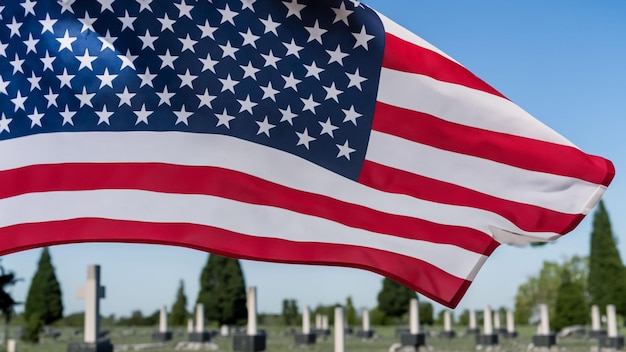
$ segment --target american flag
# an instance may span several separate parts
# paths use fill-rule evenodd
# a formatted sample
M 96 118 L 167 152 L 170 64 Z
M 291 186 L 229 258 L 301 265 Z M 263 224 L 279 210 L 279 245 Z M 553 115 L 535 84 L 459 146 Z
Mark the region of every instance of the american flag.
M 553 240 L 574 228 L 600 198 L 615 173 L 610 161 L 586 154 L 521 109 L 441 51 L 360 2 L 352 0 L 16 0 L 0 4 L 0 254 L 54 244 L 91 241 L 115 241 L 180 245 L 241 258 L 282 262 L 348 266 L 370 270 L 389 277 L 451 308 L 458 303 L 486 259 L 500 243 L 518 244 Z

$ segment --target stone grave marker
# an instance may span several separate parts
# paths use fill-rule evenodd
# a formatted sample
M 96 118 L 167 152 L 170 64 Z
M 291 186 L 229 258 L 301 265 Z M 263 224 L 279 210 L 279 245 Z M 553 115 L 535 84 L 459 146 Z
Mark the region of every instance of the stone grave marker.
M 616 309 L 614 305 L 607 305 L 606 309 L 607 327 L 607 336 L 600 336 L 600 347 L 612 350 L 619 350 L 623 349 L 624 345 L 624 336 L 619 335 L 618 332 L 617 324 Z
M 330 331 L 329 327 L 328 316 L 326 315 L 320 315 L 320 328 L 315 331 L 317 335 L 322 337 L 325 339 L 329 337 L 330 335 Z
M 501 321 L 501 316 L 499 310 L 496 309 L 493 313 L 493 321 L 492 319 L 493 325 L 493 332 L 498 335 L 502 334 L 505 330 L 502 326 Z
M 310 315 L 309 306 L 305 305 L 302 311 L 302 329 L 301 333 L 296 333 L 295 338 L 295 343 L 298 345 L 311 345 L 316 343 L 316 334 L 311 332 L 310 325 Z
M 506 322 L 507 326 L 504 335 L 507 338 L 517 338 L 518 334 L 518 333 L 515 328 L 514 313 L 512 310 L 507 310 L 506 318 Z
M 189 342 L 198 343 L 205 343 L 210 342 L 211 338 L 210 332 L 205 330 L 204 311 L 204 304 L 200 303 L 196 305 L 195 326 L 194 330 L 188 334 L 188 338 Z
M 440 332 L 440 337 L 443 338 L 451 339 L 455 337 L 456 337 L 456 332 L 452 329 L 451 318 L 451 313 L 449 310 L 445 310 L 444 313 L 444 330 Z
M 474 309 L 470 309 L 469 312 L 469 324 L 468 328 L 466 332 L 467 335 L 478 335 L 480 334 L 480 330 L 477 326 L 476 315 L 476 313 Z
M 547 304 L 539 304 L 540 312 L 540 322 L 538 326 L 537 334 L 533 335 L 533 346 L 541 348 L 550 348 L 557 345 L 556 340 L 556 334 L 550 331 L 549 315 L 548 308 Z
M 601 328 L 601 321 L 599 307 L 596 305 L 592 305 L 591 310 L 591 329 L 589 333 L 589 337 L 592 338 L 599 338 L 607 335 L 607 331 L 606 330 Z
M 187 322 L 187 333 L 189 334 L 194 332 L 194 320 L 191 318 L 189 318 Z
M 16 340 L 12 339 L 8 339 L 10 340 L 7 340 L 7 352 L 17 352 L 17 345 Z
M 483 333 L 476 336 L 476 345 L 482 347 L 490 348 L 499 344 L 498 334 L 494 332 L 492 320 L 493 318 L 492 312 L 490 306 L 487 305 L 484 310 L 483 315 Z
M 418 304 L 417 299 L 411 299 L 410 303 L 409 312 L 409 333 L 400 333 L 400 343 L 402 347 L 409 347 L 413 348 L 418 349 L 423 346 L 426 346 L 426 340 L 424 332 L 420 331 L 419 320 L 419 315 Z
M 163 342 L 172 340 L 173 335 L 172 331 L 168 330 L 167 317 L 167 309 L 165 305 L 163 305 L 160 310 L 159 321 L 159 327 L 158 331 L 154 332 L 152 335 L 152 341 Z
M 361 338 L 362 339 L 372 339 L 375 335 L 375 331 L 371 330 L 370 323 L 369 309 L 364 309 L 362 313 L 362 330 L 361 330 L 357 332 L 357 337 Z
M 249 287 L 247 293 L 247 305 L 248 317 L 246 333 L 235 333 L 233 336 L 233 351 L 238 352 L 253 352 L 264 351 L 266 348 L 266 343 L 267 337 L 264 331 L 259 331 L 257 324 L 257 304 L 256 287 Z
M 223 337 L 228 337 L 230 334 L 230 329 L 228 325 L 221 325 L 220 330 L 220 336 Z
M 344 313 L 342 307 L 335 307 L 334 334 L 334 352 L 345 352 L 345 334 Z
M 105 339 L 99 339 L 100 329 L 100 313 L 99 306 L 100 299 L 105 298 L 105 287 L 100 285 L 100 265 L 90 265 L 87 269 L 87 280 L 84 286 L 77 288 L 76 293 L 77 298 L 81 298 L 85 300 L 84 326 L 84 338 L 83 342 L 75 342 L 68 344 L 67 352 L 113 352 L 113 346 L 109 340 Z

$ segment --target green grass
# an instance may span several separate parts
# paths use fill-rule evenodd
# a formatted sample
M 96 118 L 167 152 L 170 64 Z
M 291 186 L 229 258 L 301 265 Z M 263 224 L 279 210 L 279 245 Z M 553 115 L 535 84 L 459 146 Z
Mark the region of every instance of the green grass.
M 288 351 L 303 352 L 332 352 L 334 348 L 334 340 L 333 335 L 325 340 L 318 340 L 316 344 L 307 346 L 295 346 L 294 336 L 288 334 L 286 327 L 260 327 L 266 330 L 268 334 L 266 351 L 271 352 L 284 352 Z M 353 336 L 347 336 L 345 342 L 345 352 L 386 352 L 393 343 L 399 342 L 399 338 L 395 336 L 395 327 L 373 327 L 379 336 L 375 339 L 370 341 L 363 341 Z M 49 338 L 43 338 L 39 344 L 29 344 L 18 340 L 18 352 L 40 351 L 51 352 L 65 352 L 69 342 L 78 342 L 82 341 L 82 335 L 75 334 L 73 328 L 61 328 L 61 337 L 56 340 Z M 459 337 L 452 339 L 441 339 L 437 337 L 427 337 L 426 342 L 438 352 L 476 351 L 474 336 L 463 336 L 464 327 L 456 330 Z M 118 346 L 151 342 L 152 328 L 127 328 L 117 327 L 110 330 L 109 338 L 114 345 Z M 519 338 L 511 340 L 500 338 L 500 351 L 527 351 L 528 347 L 531 342 L 535 327 L 519 327 Z M 592 346 L 597 346 L 597 341 L 593 340 L 574 338 L 563 338 L 558 341 L 559 346 L 570 352 L 588 352 Z M 163 352 L 175 351 L 174 347 L 178 341 L 187 341 L 187 336 L 183 329 L 174 329 L 174 340 L 167 343 L 165 348 L 151 349 L 146 351 Z M 213 340 L 219 347 L 219 351 L 232 352 L 232 338 L 217 337 Z M 426 331 L 438 332 L 442 328 L 432 327 Z

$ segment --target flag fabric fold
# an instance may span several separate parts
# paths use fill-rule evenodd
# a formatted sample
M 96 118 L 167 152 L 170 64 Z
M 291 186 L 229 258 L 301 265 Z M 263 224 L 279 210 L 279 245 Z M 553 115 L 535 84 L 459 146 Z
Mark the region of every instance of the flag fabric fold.
M 95 241 L 171 244 L 242 258 L 278 262 L 349 266 L 381 273 L 447 306 L 455 307 L 487 258 L 501 243 L 516 244 L 554 240 L 573 229 L 596 204 L 615 174 L 611 161 L 586 153 L 540 122 L 435 47 L 360 2 L 339 0 L 174 0 L 25 0 L 0 5 L 0 254 L 55 244 Z

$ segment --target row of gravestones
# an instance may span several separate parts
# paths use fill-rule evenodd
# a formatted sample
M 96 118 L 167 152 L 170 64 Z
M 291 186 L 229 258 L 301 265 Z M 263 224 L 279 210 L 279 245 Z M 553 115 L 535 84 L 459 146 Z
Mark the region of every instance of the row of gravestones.
M 469 324 L 466 334 L 475 335 L 476 347 L 480 348 L 484 347 L 488 349 L 498 346 L 500 337 L 508 339 L 517 338 L 518 334 L 515 328 L 514 316 L 512 311 L 506 311 L 506 328 L 502 328 L 500 324 L 500 311 L 492 312 L 488 305 L 484 310 L 483 329 L 477 328 L 475 311 L 469 310 Z M 606 308 L 607 331 L 601 328 L 599 307 L 594 305 L 591 309 L 592 324 L 589 337 L 598 339 L 601 348 L 621 350 L 624 346 L 624 336 L 618 335 L 615 306 L 609 304 Z M 410 327 L 396 329 L 396 335 L 400 337 L 400 343 L 394 344 L 395 349 L 407 347 L 418 349 L 422 347 L 427 347 L 425 332 L 419 327 L 418 302 L 414 298 L 410 303 L 409 312 Z M 556 334 L 550 330 L 548 306 L 544 304 L 540 306 L 540 319 L 536 334 L 533 335 L 531 348 L 546 349 L 557 347 Z M 319 335 L 326 337 L 330 334 L 330 330 L 321 323 L 325 317 L 316 315 L 316 329 L 311 332 L 310 325 L 309 309 L 306 305 L 303 309 L 302 333 L 295 334 L 296 344 L 300 345 L 315 344 L 316 339 Z M 362 318 L 363 328 L 357 332 L 357 337 L 364 339 L 370 339 L 376 336 L 375 331 L 370 329 L 369 311 L 364 309 Z M 440 338 L 452 339 L 456 337 L 456 333 L 452 328 L 450 311 L 444 311 L 444 329 L 438 334 Z M 352 333 L 351 329 L 344 329 L 344 333 Z
M 113 352 L 113 346 L 108 339 L 101 338 L 99 316 L 99 300 L 105 296 L 105 289 L 100 284 L 100 268 L 97 264 L 88 267 L 86 284 L 77 290 L 77 296 L 85 299 L 84 341 L 70 343 L 66 352 Z M 506 338 L 517 338 L 512 312 L 507 312 L 507 329 L 500 328 L 499 313 L 492 313 L 488 305 L 484 311 L 484 325 L 482 331 L 476 326 L 476 318 L 474 312 L 470 311 L 468 334 L 476 334 L 476 347 L 490 347 L 497 346 L 501 335 Z M 249 287 L 247 295 L 248 320 L 246 332 L 236 332 L 233 336 L 233 352 L 257 352 L 266 350 L 266 335 L 264 331 L 257 328 L 256 287 Z M 592 329 L 589 335 L 599 339 L 601 348 L 620 349 L 624 347 L 624 337 L 618 335 L 616 313 L 613 304 L 606 307 L 607 331 L 600 328 L 600 314 L 597 306 L 592 306 Z M 398 348 L 407 347 L 417 348 L 426 347 L 426 334 L 420 329 L 417 300 L 412 298 L 409 309 L 409 329 L 399 329 L 400 343 L 396 344 Z M 301 345 L 314 344 L 318 336 L 329 337 L 328 317 L 316 315 L 316 329 L 311 331 L 309 307 L 305 306 L 303 310 L 302 332 L 295 335 L 296 344 Z M 205 330 L 203 305 L 199 304 L 196 308 L 196 319 L 188 321 L 188 331 L 189 343 L 200 344 L 210 343 L 211 339 L 216 333 Z M 540 305 L 540 321 L 537 332 L 533 337 L 533 346 L 540 348 L 549 348 L 557 345 L 556 336 L 550 329 L 547 305 Z M 342 307 L 336 307 L 335 312 L 334 332 L 343 331 L 342 335 L 334 333 L 335 352 L 344 352 L 345 335 L 352 332 L 346 325 Z M 168 330 L 166 309 L 164 305 L 160 312 L 159 330 L 153 334 L 153 340 L 159 342 L 172 340 L 172 332 Z M 375 332 L 370 328 L 369 312 L 365 309 L 362 319 L 363 325 L 357 336 L 363 339 L 375 338 Z M 439 336 L 445 338 L 454 338 L 456 334 L 452 329 L 450 311 L 444 311 L 444 329 Z M 16 351 L 15 341 L 11 339 L 8 343 L 8 351 Z M 228 335 L 228 327 L 222 327 L 222 335 Z
M 507 328 L 500 328 L 500 316 L 499 312 L 492 313 L 488 305 L 484 310 L 483 327 L 482 332 L 476 325 L 475 311 L 470 311 L 469 322 L 467 334 L 476 336 L 476 345 L 477 349 L 484 347 L 490 349 L 499 345 L 499 336 L 510 339 L 519 336 L 516 330 L 512 311 L 507 311 Z M 624 336 L 618 335 L 616 312 L 614 305 L 607 305 L 606 310 L 607 331 L 601 328 L 599 307 L 594 305 L 591 310 L 592 324 L 589 337 L 598 339 L 600 348 L 615 350 L 621 350 L 624 346 Z M 531 345 L 529 349 L 537 348 L 543 350 L 558 347 L 555 333 L 551 331 L 549 322 L 548 305 L 540 304 L 540 320 L 536 332 L 533 336 Z M 410 317 L 411 327 L 408 332 L 405 328 L 397 331 L 401 338 L 401 343 L 396 347 L 413 347 L 417 348 L 426 347 L 426 336 L 417 323 L 419 319 L 416 300 L 411 300 Z M 439 338 L 454 338 L 456 333 L 451 326 L 451 317 L 449 311 L 444 311 L 444 329 L 439 333 Z
M 77 290 L 77 297 L 85 299 L 84 338 L 83 342 L 73 342 L 68 345 L 67 352 L 114 352 L 113 344 L 107 339 L 100 337 L 99 300 L 105 297 L 105 288 L 100 285 L 100 268 L 97 264 L 88 267 L 86 284 Z M 252 287 L 248 289 L 247 299 L 248 317 L 247 331 L 243 333 L 236 333 L 233 337 L 233 351 L 238 352 L 253 352 L 266 350 L 266 333 L 257 329 L 256 288 Z M 204 309 L 200 303 L 196 308 L 196 322 L 190 321 L 188 326 L 189 348 L 197 349 L 199 344 L 209 344 L 214 332 L 206 331 L 204 325 Z M 164 306 L 160 310 L 159 330 L 152 335 L 154 341 L 161 342 L 172 340 L 172 332 L 167 329 L 167 313 Z
M 85 299 L 84 341 L 80 342 L 73 342 L 68 345 L 67 352 L 113 352 L 113 346 L 110 340 L 100 337 L 99 300 L 105 297 L 105 288 L 100 285 L 100 268 L 97 264 L 88 267 L 86 284 L 77 290 L 77 297 Z M 233 336 L 233 352 L 257 352 L 266 350 L 266 332 L 257 328 L 256 287 L 249 287 L 247 294 L 247 306 L 248 316 L 246 332 L 236 332 Z M 196 307 L 195 323 L 192 319 L 188 323 L 188 332 L 189 342 L 194 345 L 188 347 L 197 349 L 197 344 L 209 344 L 215 332 L 205 330 L 203 305 L 199 303 Z M 296 334 L 296 343 L 301 344 L 313 344 L 317 335 L 329 336 L 328 317 L 316 315 L 316 329 L 313 334 L 310 329 L 310 319 L 308 306 L 303 313 L 303 334 Z M 152 337 L 154 341 L 163 342 L 171 340 L 173 333 L 167 329 L 167 309 L 163 306 L 160 311 L 159 330 L 154 333 Z M 342 307 L 336 307 L 334 331 L 347 331 Z M 374 333 L 369 327 L 369 314 L 365 313 L 363 320 L 364 324 L 364 330 L 359 332 L 359 336 L 366 338 L 374 337 Z M 335 352 L 343 352 L 345 343 L 345 333 L 341 334 L 335 334 Z M 227 327 L 222 327 L 222 335 L 228 335 Z

